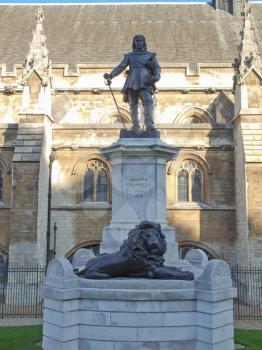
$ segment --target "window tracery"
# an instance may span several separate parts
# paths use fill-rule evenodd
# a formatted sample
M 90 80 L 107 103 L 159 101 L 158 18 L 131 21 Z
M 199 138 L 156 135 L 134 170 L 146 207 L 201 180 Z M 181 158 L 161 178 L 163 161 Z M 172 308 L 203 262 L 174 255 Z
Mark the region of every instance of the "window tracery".
M 94 159 L 88 162 L 84 176 L 84 180 L 83 199 L 84 201 L 93 202 L 105 202 L 109 201 L 109 171 L 106 165 L 102 161 Z
M 194 124 L 207 123 L 211 125 L 213 125 L 214 121 L 213 116 L 206 110 L 205 109 L 198 106 L 189 106 L 191 107 L 187 107 L 181 111 L 178 115 L 175 120 L 175 123 L 188 124 Z
M 123 124 L 123 122 L 126 123 L 131 123 L 131 118 L 129 110 L 121 106 L 119 106 L 119 110 L 118 110 L 114 108 L 107 111 L 106 115 L 102 116 L 101 120 L 98 122 L 105 124 L 119 124 L 117 123 Z M 119 114 L 120 112 L 120 116 Z
M 201 168 L 197 162 L 192 160 L 183 161 L 178 169 L 177 176 L 177 201 L 182 202 L 202 202 L 204 198 L 203 194 L 204 186 L 203 187 L 204 176 L 203 172 Z
M 201 123 L 205 123 L 206 121 L 202 118 L 198 116 L 194 115 L 190 116 L 185 119 L 185 124 L 192 124 Z
M 217 257 L 214 252 L 213 252 L 205 246 L 202 245 L 202 244 L 195 242 L 182 242 L 180 243 L 179 244 L 179 257 L 182 259 L 184 259 L 186 255 L 190 250 L 195 249 L 202 249 L 206 254 L 209 260 L 217 258 Z
M 122 124 L 123 122 L 125 123 L 129 123 L 130 121 L 130 120 L 125 114 L 121 113 L 121 118 L 119 114 L 120 113 L 117 113 L 113 114 L 110 118 L 110 122 L 113 124 Z

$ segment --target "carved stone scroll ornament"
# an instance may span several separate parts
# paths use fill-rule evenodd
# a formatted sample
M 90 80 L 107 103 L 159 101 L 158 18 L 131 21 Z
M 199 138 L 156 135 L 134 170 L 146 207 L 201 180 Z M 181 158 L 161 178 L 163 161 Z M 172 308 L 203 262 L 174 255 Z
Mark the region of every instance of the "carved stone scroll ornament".
M 67 259 L 63 258 L 52 259 L 48 266 L 47 271 L 47 279 L 58 280 L 67 280 L 74 279 L 75 277 L 71 264 Z

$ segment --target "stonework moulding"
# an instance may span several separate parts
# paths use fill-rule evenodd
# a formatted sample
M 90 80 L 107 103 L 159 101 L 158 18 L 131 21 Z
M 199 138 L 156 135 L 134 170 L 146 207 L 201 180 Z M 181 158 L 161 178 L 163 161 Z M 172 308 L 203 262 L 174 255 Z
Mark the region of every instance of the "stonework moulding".
M 199 249 L 206 252 L 205 253 L 209 256 L 213 258 L 211 259 L 218 259 L 219 257 L 218 253 L 217 253 L 208 245 L 198 241 L 186 240 L 182 241 L 179 241 L 179 249 L 183 248 L 184 247 L 192 247 L 192 250 Z
M 4 175 L 11 174 L 11 168 L 9 162 L 3 154 L 0 154 L 0 169 L 3 171 Z
M 36 16 L 36 27 L 33 33 L 33 38 L 31 44 L 30 42 L 30 47 L 29 52 L 25 61 L 24 66 L 23 72 L 19 83 L 22 85 L 25 85 L 27 80 L 30 75 L 34 72 L 38 75 L 41 80 L 41 85 L 46 86 L 51 85 L 52 77 L 51 66 L 51 62 L 48 57 L 48 51 L 46 45 L 46 37 L 44 34 L 43 24 L 44 16 L 43 8 L 39 7 Z
M 71 175 L 83 175 L 86 168 L 87 164 L 90 160 L 98 160 L 102 162 L 106 165 L 108 169 L 110 174 L 111 174 L 111 163 L 103 157 L 98 153 L 93 152 L 89 154 L 87 154 L 78 159 L 77 160 L 73 166 L 73 168 L 71 172 Z
M 0 244 L 0 254 L 8 255 L 8 247 L 4 246 L 5 245 Z
M 119 118 L 118 112 L 116 108 L 114 107 L 107 110 L 105 114 L 101 116 L 97 122 L 103 124 L 110 124 L 114 123 L 114 118 Z M 126 108 L 122 106 L 119 106 L 119 109 L 122 117 L 125 123 L 131 123 L 131 117 L 129 109 Z M 120 120 L 119 122 L 121 123 Z
M 77 244 L 65 254 L 65 256 L 67 259 L 75 253 L 81 249 L 89 249 L 95 246 L 100 244 L 101 241 L 99 240 L 89 240 L 91 241 L 87 241 L 81 242 Z
M 189 106 L 182 110 L 177 116 L 174 121 L 175 124 L 180 123 L 190 124 L 193 123 L 207 123 L 211 125 L 215 124 L 214 123 L 214 120 L 212 114 L 203 108 L 198 106 Z M 197 120 L 195 121 L 191 121 L 190 118 L 194 118 Z
M 179 155 L 176 160 L 172 161 L 171 162 L 167 170 L 167 174 L 170 175 L 176 174 L 179 167 L 183 161 L 188 160 L 194 160 L 199 163 L 202 167 L 205 174 L 208 175 L 212 175 L 213 170 L 212 170 L 211 166 L 207 160 L 205 158 L 198 154 L 192 153 L 187 153 L 185 154 Z

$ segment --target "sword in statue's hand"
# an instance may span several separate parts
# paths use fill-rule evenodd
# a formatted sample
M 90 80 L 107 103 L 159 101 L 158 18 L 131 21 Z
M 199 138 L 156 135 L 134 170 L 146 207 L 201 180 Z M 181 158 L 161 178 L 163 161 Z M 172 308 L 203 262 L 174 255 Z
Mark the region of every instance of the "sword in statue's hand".
M 104 77 L 104 81 L 105 85 L 107 85 L 109 88 L 115 104 L 117 108 L 119 116 L 120 119 L 125 129 L 126 129 L 126 126 L 123 118 L 120 112 L 120 110 L 116 100 L 113 92 L 111 87 L 112 79 L 112 78 L 111 74 L 105 73 L 103 77 Z

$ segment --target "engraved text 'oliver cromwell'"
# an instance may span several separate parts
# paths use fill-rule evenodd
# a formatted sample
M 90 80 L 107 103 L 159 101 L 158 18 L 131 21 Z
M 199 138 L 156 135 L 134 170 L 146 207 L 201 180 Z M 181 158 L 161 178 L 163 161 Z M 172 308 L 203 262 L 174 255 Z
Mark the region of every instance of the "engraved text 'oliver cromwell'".
M 134 196 L 134 197 L 138 199 L 142 199 L 144 197 L 144 193 L 148 191 L 152 187 L 151 182 L 148 178 L 149 177 L 131 177 L 127 179 L 126 184 L 127 191 L 128 195 Z

